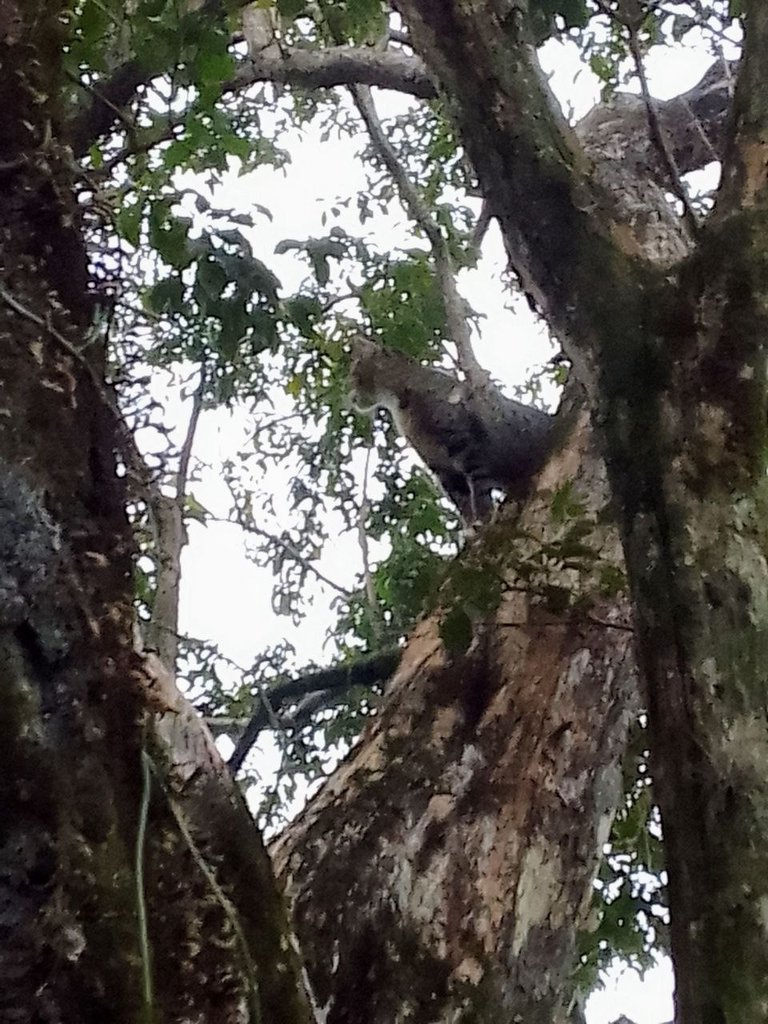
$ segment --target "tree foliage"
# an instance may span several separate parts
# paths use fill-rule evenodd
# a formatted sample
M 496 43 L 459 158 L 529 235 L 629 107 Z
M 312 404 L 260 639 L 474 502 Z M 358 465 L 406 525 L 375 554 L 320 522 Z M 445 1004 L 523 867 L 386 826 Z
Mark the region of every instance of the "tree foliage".
M 476 622 L 493 611 L 510 576 L 491 561 L 462 554 L 458 519 L 384 417 L 361 416 L 347 401 L 348 342 L 361 330 L 408 354 L 437 365 L 460 363 L 441 274 L 441 259 L 456 273 L 477 265 L 482 239 L 477 177 L 456 135 L 450 98 L 415 65 L 401 80 L 410 101 L 389 102 L 383 130 L 410 190 L 398 184 L 384 150 L 361 131 L 361 99 L 355 87 L 381 52 L 416 61 L 400 22 L 380 0 L 262 0 L 254 6 L 268 21 L 274 37 L 257 51 L 242 40 L 240 3 L 80 0 L 72 8 L 61 105 L 78 163 L 77 185 L 93 271 L 94 329 L 108 335 L 110 372 L 124 413 L 146 450 L 154 485 L 161 491 L 180 486 L 184 521 L 204 526 L 221 517 L 204 504 L 205 467 L 189 460 L 194 438 L 178 440 L 179 398 L 212 418 L 220 408 L 248 415 L 241 448 L 216 469 L 230 496 L 224 516 L 244 532 L 252 561 L 273 573 L 273 610 L 296 625 L 310 618 L 317 585 L 332 594 L 334 621 L 329 630 L 329 658 L 343 665 L 396 646 L 425 611 L 441 606 L 443 640 L 450 651 L 466 651 Z M 689 45 L 732 59 L 738 46 L 740 7 L 735 1 L 656 4 L 618 0 L 536 0 L 530 4 L 530 27 L 537 46 L 575 50 L 608 97 L 625 84 L 637 85 L 642 60 L 664 47 L 676 54 Z M 616 952 L 643 967 L 666 940 L 658 819 L 647 786 L 647 754 L 642 732 L 597 888 L 600 928 L 583 943 L 586 986 Z M 283 238 L 271 253 L 261 247 L 259 226 L 282 215 L 260 204 L 257 190 L 238 208 L 219 204 L 225 183 L 236 176 L 246 193 L 253 174 L 268 167 L 276 175 L 292 160 L 288 142 L 311 126 L 329 139 L 356 137 L 366 185 L 353 195 L 327 196 L 320 237 Z M 262 810 L 269 821 L 298 783 L 324 776 L 332 749 L 350 742 L 375 709 L 384 676 L 369 686 L 340 690 L 312 687 L 265 718 L 279 738 L 284 772 Z M 210 637 L 182 637 L 179 650 L 181 673 L 196 704 L 220 731 L 232 735 L 298 672 L 296 654 L 283 638 L 245 667 L 232 665 Z M 622 588 L 624 579 L 590 542 L 597 525 L 567 490 L 551 499 L 557 539 L 524 555 L 515 567 L 516 580 L 554 613 L 590 607 L 595 572 L 603 594 Z M 156 616 L 163 554 L 148 489 L 137 484 L 132 512 L 143 556 L 136 569 L 136 600 L 145 622 Z M 354 46 L 362 55 L 360 65 L 338 75 L 339 90 L 314 87 L 309 60 Z M 354 578 L 328 584 L 326 565 L 340 531 L 365 537 Z M 523 282 L 509 280 L 509 289 L 524 294 Z M 284 286 L 285 267 L 299 285 Z M 389 233 L 372 230 L 383 222 L 395 225 Z M 557 380 L 562 365 L 546 371 Z

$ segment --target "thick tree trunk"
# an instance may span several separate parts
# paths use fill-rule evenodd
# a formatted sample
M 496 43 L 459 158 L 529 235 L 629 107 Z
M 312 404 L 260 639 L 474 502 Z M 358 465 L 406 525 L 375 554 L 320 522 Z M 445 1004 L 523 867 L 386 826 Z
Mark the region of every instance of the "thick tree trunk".
M 204 730 L 172 691 L 158 729 L 147 726 L 148 678 L 160 675 L 132 648 L 131 542 L 114 465 L 115 415 L 103 378 L 101 345 L 87 338 L 86 268 L 56 102 L 64 17 L 55 2 L 0 0 L 0 334 L 0 681 L 5 699 L 0 751 L 2 797 L 0 1012 L 15 1020 L 309 1020 L 277 895 L 262 848 Z M 620 153 L 600 160 L 555 116 L 522 26 L 523 3 L 492 0 L 400 0 L 417 43 L 456 101 L 469 149 L 521 279 L 561 333 L 595 402 L 628 564 L 654 736 L 655 768 L 668 845 L 679 1024 L 766 1020 L 768 965 L 763 908 L 768 898 L 765 691 L 766 573 L 763 538 L 765 215 L 765 12 L 750 0 L 748 45 L 719 214 L 691 258 L 693 241 L 667 207 L 652 150 L 642 179 L 628 184 Z M 467 656 L 446 654 L 432 618 L 414 636 L 376 724 L 277 847 L 323 1019 L 332 1022 L 559 1020 L 565 1008 L 575 936 L 616 800 L 625 731 L 637 706 L 625 606 L 615 597 L 600 598 L 600 564 L 564 555 L 581 520 L 603 518 L 609 500 L 602 466 L 583 422 L 543 476 L 538 500 L 526 512 L 524 542 L 504 519 L 455 567 L 458 573 L 502 575 L 507 586 L 497 612 L 477 624 Z M 590 542 L 612 568 L 622 561 L 612 528 L 592 522 Z M 586 510 L 557 521 L 550 497 L 571 485 Z M 563 615 L 564 589 L 585 598 Z
M 0 727 L 0 1020 L 22 1022 L 264 1021 L 303 1024 L 310 1019 L 287 934 L 284 912 L 263 847 L 217 756 L 182 704 L 166 715 L 165 734 L 173 729 L 194 752 L 183 765 L 181 740 L 171 758 L 148 720 L 150 666 L 135 653 L 133 644 L 132 541 L 114 455 L 118 434 L 114 402 L 103 380 L 103 344 L 91 335 L 86 262 L 70 180 L 71 155 L 59 133 L 60 60 L 67 17 L 63 6 L 46 0 L 0 0 L 0 430 L 0 683 L 3 711 Z
M 538 498 L 520 524 L 528 540 L 523 543 L 510 517 L 489 528 L 478 548 L 464 553 L 465 570 L 502 572 L 509 586 L 495 615 L 478 625 L 468 654 L 451 658 L 439 637 L 440 614 L 424 622 L 411 639 L 375 722 L 341 768 L 275 845 L 274 855 L 293 902 L 295 924 L 317 1001 L 328 1024 L 516 1020 L 534 1024 L 561 1019 L 573 991 L 569 979 L 577 930 L 583 925 L 599 858 L 621 790 L 620 765 L 628 725 L 638 708 L 629 632 L 620 600 L 591 603 L 588 611 L 555 614 L 547 607 L 558 582 L 574 590 L 596 591 L 598 570 L 556 571 L 541 564 L 541 589 L 521 587 L 522 578 L 548 544 L 552 563 L 573 522 L 554 524 L 549 504 L 555 489 L 568 482 L 585 508 L 580 520 L 594 523 L 585 542 L 600 550 L 604 568 L 618 555 L 618 541 L 611 529 L 595 525 L 607 497 L 604 476 L 583 419 L 569 444 L 545 470 Z
M 655 785 L 663 816 L 669 876 L 678 1024 L 734 1024 L 768 1019 L 768 927 L 764 910 L 768 897 L 768 733 L 765 728 L 768 579 L 765 560 L 766 302 L 766 134 L 768 119 L 764 85 L 768 63 L 768 10 L 759 1 L 744 4 L 746 38 L 718 208 L 698 239 L 682 234 L 680 246 L 649 251 L 645 217 L 638 224 L 624 195 L 617 195 L 555 111 L 526 35 L 525 6 L 501 0 L 398 0 L 418 47 L 454 99 L 468 149 L 499 219 L 512 262 L 566 344 L 593 397 L 622 532 L 651 721 Z

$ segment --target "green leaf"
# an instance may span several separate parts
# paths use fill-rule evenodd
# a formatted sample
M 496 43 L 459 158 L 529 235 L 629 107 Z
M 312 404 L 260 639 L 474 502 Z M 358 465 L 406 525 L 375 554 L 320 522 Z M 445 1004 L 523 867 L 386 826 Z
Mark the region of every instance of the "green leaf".
M 142 218 L 142 205 L 137 203 L 123 205 L 117 212 L 115 219 L 115 227 L 119 235 L 126 241 L 134 247 L 139 247 Z
M 190 218 L 171 215 L 169 208 L 171 202 L 165 198 L 152 204 L 148 221 L 150 243 L 164 260 L 174 268 L 181 269 L 191 262 L 192 256 L 188 244 L 188 233 L 192 223 Z
M 322 287 L 328 284 L 330 277 L 330 269 L 328 259 L 323 254 L 315 252 L 309 252 L 310 259 L 318 284 Z
M 303 13 L 306 7 L 306 0 L 277 0 L 276 6 L 281 16 L 289 21 L 293 21 Z
M 456 605 L 447 611 L 440 621 L 439 634 L 449 654 L 455 656 L 465 653 L 471 644 L 473 633 L 472 621 L 462 606 Z
M 144 302 L 147 308 L 152 312 L 159 314 L 164 313 L 177 314 L 185 312 L 184 291 L 184 284 L 177 275 L 172 275 L 158 282 L 144 293 Z
M 231 300 L 220 303 L 220 329 L 216 339 L 216 347 L 223 357 L 230 362 L 234 360 L 247 331 L 247 318 L 241 302 Z
M 235 66 L 232 56 L 226 52 L 212 52 L 208 50 L 201 50 L 195 62 L 198 84 L 203 85 L 220 85 L 229 80 L 233 77 Z
M 243 136 L 238 135 L 233 132 L 225 135 L 222 139 L 222 146 L 225 152 L 244 161 L 252 155 L 254 147 L 251 141 Z
M 309 296 L 297 295 L 285 301 L 283 306 L 285 315 L 304 335 L 309 335 L 313 328 L 315 321 L 322 316 L 322 304 L 315 298 Z

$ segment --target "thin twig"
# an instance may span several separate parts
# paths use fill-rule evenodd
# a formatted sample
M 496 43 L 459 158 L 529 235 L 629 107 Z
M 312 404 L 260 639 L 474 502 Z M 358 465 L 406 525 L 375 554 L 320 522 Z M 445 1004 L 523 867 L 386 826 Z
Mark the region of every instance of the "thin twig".
M 713 25 L 707 19 L 696 13 L 695 9 L 691 7 L 694 13 L 685 17 L 690 17 L 690 24 L 694 25 L 706 32 L 718 40 L 726 42 L 733 46 L 739 46 L 739 41 L 729 36 L 725 30 L 719 29 Z M 648 4 L 649 11 L 672 17 L 678 16 L 678 12 L 673 9 L 663 6 L 661 0 L 654 0 L 654 2 Z
M 24 155 L 14 159 L 0 162 L 0 174 L 8 173 L 22 168 L 27 165 L 28 159 L 26 155 Z
M 139 486 L 144 497 L 152 493 L 157 485 L 136 444 L 135 440 L 122 415 L 114 399 L 106 389 L 104 381 L 99 378 L 92 366 L 81 352 L 60 332 L 44 319 L 19 302 L 4 286 L 0 284 L 0 299 L 12 310 L 44 331 L 84 370 L 94 387 L 99 398 L 112 416 L 117 430 L 120 449 L 125 459 L 128 472 Z
M 246 522 L 241 519 L 235 520 L 211 516 L 209 521 L 237 526 L 249 533 L 256 534 L 279 546 L 306 570 L 311 573 L 321 582 L 329 586 L 348 600 L 353 597 L 353 592 L 325 576 L 314 564 L 304 557 L 292 543 L 284 538 L 260 527 L 251 522 Z
M 349 89 L 368 131 L 374 149 L 393 179 L 405 208 L 429 240 L 445 309 L 447 333 L 457 352 L 459 364 L 471 386 L 484 387 L 488 381 L 488 375 L 479 364 L 474 354 L 466 312 L 466 305 L 456 286 L 456 271 L 446 240 L 413 182 L 409 178 L 393 147 L 387 138 L 377 114 L 369 86 L 351 85 Z
M 700 231 L 698 218 L 680 174 L 675 158 L 661 123 L 655 101 L 650 92 L 637 34 L 637 29 L 633 26 L 627 26 L 630 48 L 641 89 L 641 94 L 646 108 L 651 138 L 666 169 L 673 192 L 682 204 L 684 217 L 692 236 L 696 238 Z
M 610 19 L 625 29 L 630 53 L 632 57 L 647 115 L 651 140 L 667 173 L 672 192 L 681 203 L 683 208 L 683 217 L 693 237 L 697 237 L 700 231 L 700 225 L 659 117 L 658 109 L 649 87 L 638 36 L 639 21 L 626 19 L 608 6 L 606 0 L 595 0 L 596 5 Z
M 138 131 L 132 134 L 136 137 L 134 143 L 125 146 L 111 156 L 99 167 L 93 170 L 100 176 L 106 176 L 119 165 L 131 157 L 147 153 L 156 146 L 164 142 L 173 140 L 176 136 L 177 129 L 183 126 L 183 121 L 175 119 L 171 119 L 161 127 L 157 125 L 155 131 L 148 130 L 147 135 L 140 139 L 138 137 Z
M 142 988 L 144 1005 L 148 1010 L 154 1003 L 151 950 L 148 934 L 148 921 L 145 884 L 146 836 L 151 793 L 151 762 L 143 746 L 140 755 L 142 788 L 135 851 L 135 878 L 137 909 L 137 921 L 139 936 L 139 945 L 142 962 Z
M 92 83 L 85 81 L 77 75 L 70 71 L 65 71 L 66 76 L 75 84 L 91 95 L 96 101 L 105 105 L 116 117 L 124 126 L 127 132 L 131 133 L 135 131 L 135 124 L 133 120 L 129 118 L 124 109 L 114 103 L 104 91 Z
M 478 363 L 473 350 L 466 312 L 466 306 L 456 287 L 456 270 L 445 238 L 417 188 L 410 179 L 394 148 L 387 137 L 378 116 L 369 86 L 351 82 L 348 88 L 368 132 L 372 146 L 392 178 L 407 212 L 426 235 L 431 247 L 446 316 L 446 326 L 449 339 L 455 345 L 459 363 L 471 387 L 481 388 L 488 384 L 489 376 Z M 319 5 L 335 43 L 339 46 L 343 41 L 335 31 L 325 9 L 325 0 L 320 0 Z
M 204 394 L 207 383 L 207 377 L 205 365 L 201 365 L 200 378 L 198 385 L 194 392 L 192 408 L 184 440 L 181 447 L 175 487 L 177 504 L 183 507 L 186 493 L 190 460 L 196 432 L 203 405 Z

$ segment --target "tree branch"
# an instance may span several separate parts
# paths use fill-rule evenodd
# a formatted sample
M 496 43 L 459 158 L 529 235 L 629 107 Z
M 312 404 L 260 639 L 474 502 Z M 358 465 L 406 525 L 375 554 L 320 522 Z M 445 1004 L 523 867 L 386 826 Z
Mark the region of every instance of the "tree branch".
M 205 367 L 201 367 L 200 380 L 194 393 L 191 412 L 184 440 L 181 447 L 173 495 L 166 495 L 156 486 L 148 498 L 148 509 L 155 536 L 156 587 L 150 619 L 143 629 L 147 647 L 155 650 L 171 672 L 175 670 L 178 648 L 178 626 L 179 592 L 181 577 L 181 553 L 187 541 L 184 516 L 189 467 L 195 435 L 202 407 L 206 381 Z
M 363 474 L 362 492 L 358 515 L 358 541 L 362 557 L 364 587 L 367 601 L 371 616 L 373 635 L 378 638 L 380 620 L 379 615 L 380 611 L 373 572 L 371 566 L 368 538 L 366 530 L 366 522 L 370 509 L 370 503 L 367 491 L 368 487 L 371 447 L 368 446 Z
M 435 98 L 436 86 L 420 58 L 399 50 L 383 51 L 346 46 L 338 46 L 319 51 L 301 49 L 265 50 L 242 62 L 234 78 L 222 86 L 225 93 L 236 93 L 260 82 L 291 85 L 307 89 L 328 88 L 357 82 L 395 90 L 420 98 Z M 132 100 L 139 89 L 162 70 L 145 66 L 139 60 L 133 59 L 117 69 L 109 79 L 98 85 L 89 87 L 93 102 L 72 121 L 69 135 L 73 151 L 79 158 L 123 116 L 121 112 Z
M 121 113 L 133 99 L 141 87 L 168 69 L 145 63 L 139 55 L 121 64 L 105 79 L 96 83 L 79 83 L 91 96 L 91 102 L 74 117 L 67 133 L 70 144 L 76 157 L 82 157 L 97 140 L 109 132 L 116 120 L 125 116 Z M 183 18 L 219 19 L 247 5 L 252 0 L 204 0 L 196 11 L 189 6 Z
M 419 57 L 396 50 L 383 51 L 374 49 L 339 45 L 322 50 L 288 49 L 282 53 L 262 52 L 240 67 L 234 79 L 225 86 L 225 91 L 236 92 L 259 82 L 270 82 L 312 89 L 358 84 L 390 89 L 422 99 L 434 98 L 437 94 L 435 83 Z
M 275 713 L 299 697 L 320 692 L 328 693 L 346 691 L 356 686 L 370 687 L 385 680 L 395 671 L 400 660 L 401 652 L 399 648 L 391 648 L 345 665 L 336 666 L 305 674 L 276 686 L 266 691 L 270 710 Z M 228 765 L 233 774 L 238 772 L 259 734 L 269 723 L 269 714 L 263 701 L 259 700 L 256 710 L 246 726 L 228 761 Z
M 492 2 L 481 5 L 449 0 L 438 5 L 430 0 L 397 0 L 396 5 L 408 27 L 415 45 L 453 98 L 464 143 L 501 229 L 511 264 L 525 291 L 546 316 L 556 333 L 577 345 L 586 375 L 594 380 L 596 373 L 593 363 L 599 333 L 607 314 L 603 299 L 610 292 L 619 303 L 640 270 L 640 248 L 622 220 L 612 193 L 598 182 L 576 135 L 569 127 L 545 79 L 528 33 L 527 20 L 518 6 Z M 604 277 L 604 288 L 594 288 L 594 268 L 599 266 Z
M 666 169 L 670 185 L 674 193 L 682 204 L 685 218 L 692 236 L 697 237 L 699 230 L 698 218 L 689 198 L 687 189 L 681 178 L 675 158 L 659 116 L 655 101 L 651 94 L 637 36 L 637 30 L 633 26 L 629 28 L 629 44 L 646 109 L 651 140 L 656 146 L 661 160 Z
M 291 85 L 309 89 L 359 84 L 392 89 L 418 98 L 431 99 L 437 95 L 436 83 L 420 57 L 397 50 L 384 51 L 340 45 L 322 50 L 287 49 L 263 51 L 240 65 L 234 78 L 224 86 L 224 92 L 235 93 L 259 82 Z M 683 174 L 722 156 L 726 121 L 732 93 L 731 79 L 734 65 L 718 60 L 691 91 L 669 101 L 654 101 L 659 123 L 668 140 L 672 156 Z M 152 72 L 130 61 L 99 86 L 89 86 L 93 103 L 73 121 L 70 132 L 74 154 L 81 156 L 124 115 L 121 111 L 132 99 L 138 88 L 152 78 Z M 618 93 L 607 103 L 596 106 L 577 127 L 581 139 L 609 123 L 614 134 L 614 144 L 632 152 L 634 160 L 644 162 L 646 172 L 658 181 L 665 175 L 653 147 L 647 147 L 647 132 L 639 131 L 647 122 L 641 99 L 633 94 Z M 139 147 L 143 150 L 170 136 L 183 118 L 176 116 L 166 127 L 157 125 Z M 132 154 L 130 145 L 109 161 L 109 168 Z
M 765 204 L 766 178 L 766 138 L 768 134 L 768 113 L 764 99 L 766 78 L 768 74 L 768 7 L 760 0 L 745 0 L 743 7 L 744 39 L 741 64 L 734 96 L 732 116 L 732 135 L 723 164 L 722 184 L 718 201 L 718 212 L 723 213 L 754 206 L 759 196 Z
M 466 312 L 466 305 L 456 287 L 456 271 L 446 240 L 427 205 L 407 173 L 385 133 L 377 114 L 370 90 L 367 86 L 353 85 L 350 89 L 369 134 L 374 150 L 393 179 L 406 210 L 426 236 L 430 243 L 445 311 L 448 338 L 456 347 L 459 365 L 471 385 L 481 387 L 487 383 L 488 376 L 476 360 L 473 350 Z
M 653 100 L 659 123 L 667 139 L 679 172 L 685 174 L 723 158 L 728 118 L 732 98 L 735 67 L 734 63 L 719 60 L 712 65 L 697 84 L 687 92 L 666 101 Z M 666 187 L 667 183 L 665 168 L 660 164 L 658 151 L 648 136 L 647 112 L 642 98 L 634 94 L 619 92 L 607 102 L 596 105 L 576 126 L 576 132 L 588 151 L 607 155 L 615 161 L 624 161 L 630 153 L 638 171 Z

